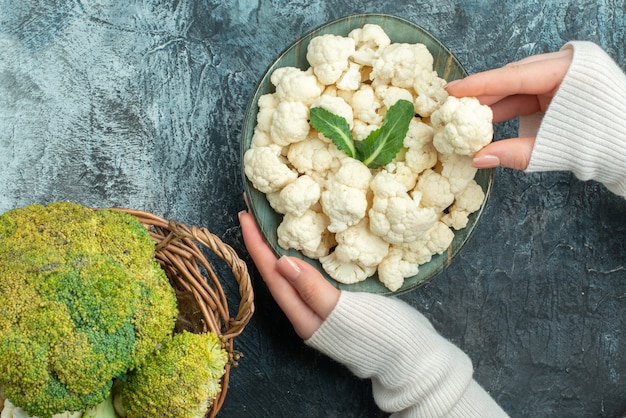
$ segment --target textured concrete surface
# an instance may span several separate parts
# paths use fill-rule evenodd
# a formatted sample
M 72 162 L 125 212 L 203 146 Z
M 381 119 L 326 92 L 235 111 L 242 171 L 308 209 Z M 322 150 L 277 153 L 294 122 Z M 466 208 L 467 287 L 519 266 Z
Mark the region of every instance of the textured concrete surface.
M 422 25 L 450 47 L 470 73 L 495 67 L 532 54 L 559 49 L 569 39 L 596 41 L 626 67 L 626 7 L 621 0 L 538 1 L 375 1 L 269 0 L 145 2 L 0 0 L 0 212 L 35 202 L 74 200 L 90 206 L 123 206 L 150 211 L 185 223 L 206 226 L 246 257 L 236 216 L 242 208 L 239 139 L 245 108 L 259 77 L 277 54 L 303 33 L 329 20 L 348 14 L 367 11 L 392 13 Z M 477 379 L 513 417 L 617 417 L 626 413 L 626 203 L 593 182 L 580 182 L 567 173 L 529 175 L 500 169 L 482 224 L 450 268 L 428 285 L 401 297 L 429 316 L 437 328 L 473 357 Z M 373 404 L 369 385 L 306 347 L 297 338 L 256 275 L 257 314 L 235 345 L 246 355 L 233 373 L 229 395 L 221 417 L 385 417 Z M 497 126 L 498 139 L 515 134 L 515 121 Z

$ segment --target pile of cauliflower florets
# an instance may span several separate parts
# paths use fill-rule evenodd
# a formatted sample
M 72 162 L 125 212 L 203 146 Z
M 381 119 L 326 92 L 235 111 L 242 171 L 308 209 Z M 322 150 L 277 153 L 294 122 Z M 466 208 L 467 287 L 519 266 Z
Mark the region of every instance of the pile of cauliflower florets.
M 285 216 L 277 229 L 278 244 L 285 249 L 296 249 L 306 256 L 319 261 L 329 276 L 341 283 L 350 284 L 362 281 L 378 272 L 379 280 L 391 291 L 399 290 L 406 278 L 417 274 L 420 265 L 448 249 L 456 231 L 467 226 L 469 215 L 481 208 L 485 193 L 474 179 L 476 173 L 471 156 L 493 139 L 492 110 L 474 98 L 456 98 L 448 95 L 444 87 L 446 83 L 433 68 L 433 57 L 424 44 L 393 43 L 379 25 L 367 24 L 350 32 L 347 37 L 328 34 L 314 37 L 309 44 L 306 57 L 311 67 L 305 70 L 293 67 L 278 68 L 269 76 L 276 92 L 262 95 L 258 101 L 257 121 L 250 147 L 244 154 L 245 173 L 254 188 L 265 194 L 271 208 Z M 356 141 L 362 140 L 381 125 L 387 109 L 401 99 L 413 101 L 416 115 L 411 121 L 401 150 L 393 161 L 377 169 L 369 168 L 360 161 L 349 157 L 337 148 L 332 141 L 311 127 L 309 120 L 309 109 L 319 106 L 346 119 Z

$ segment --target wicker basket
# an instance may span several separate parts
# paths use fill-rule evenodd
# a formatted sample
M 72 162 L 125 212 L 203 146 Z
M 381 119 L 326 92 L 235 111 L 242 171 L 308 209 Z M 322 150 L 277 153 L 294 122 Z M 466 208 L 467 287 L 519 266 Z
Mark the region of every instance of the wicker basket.
M 135 216 L 147 227 L 156 243 L 156 258 L 163 268 L 176 292 L 180 308 L 195 305 L 190 311 L 196 311 L 197 315 L 189 314 L 184 320 L 184 326 L 198 332 L 212 331 L 220 336 L 230 359 L 221 382 L 221 390 L 207 411 L 206 417 L 215 417 L 222 407 L 228 388 L 231 366 L 236 365 L 241 354 L 233 349 L 234 338 L 240 334 L 248 323 L 254 312 L 253 291 L 246 263 L 240 259 L 234 250 L 205 228 L 189 227 L 182 224 L 166 220 L 150 213 L 124 208 L 112 208 Z M 212 251 L 229 266 L 238 285 L 240 300 L 235 318 L 231 317 L 225 293 L 219 279 L 198 244 Z

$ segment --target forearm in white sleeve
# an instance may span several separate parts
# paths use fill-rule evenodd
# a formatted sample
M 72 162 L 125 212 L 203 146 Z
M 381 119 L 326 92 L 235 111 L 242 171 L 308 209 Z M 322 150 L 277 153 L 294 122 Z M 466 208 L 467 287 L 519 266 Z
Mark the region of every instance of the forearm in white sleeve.
M 507 415 L 473 378 L 473 368 L 469 357 L 453 344 L 436 332 L 426 317 L 399 299 L 364 293 L 356 293 L 343 291 L 337 306 L 317 331 L 306 343 L 344 365 L 358 377 L 371 379 L 374 399 L 382 410 L 394 413 L 392 417 L 506 417 Z
M 573 48 L 573 60 L 568 71 L 547 110 L 536 133 L 536 140 L 527 170 L 531 172 L 542 171 L 571 171 L 581 180 L 595 180 L 601 182 L 611 191 L 626 197 L 626 76 L 619 66 L 598 46 L 590 42 L 576 41 L 566 44 L 563 48 Z M 538 124 L 538 115 L 520 118 L 520 136 L 533 136 L 532 128 Z

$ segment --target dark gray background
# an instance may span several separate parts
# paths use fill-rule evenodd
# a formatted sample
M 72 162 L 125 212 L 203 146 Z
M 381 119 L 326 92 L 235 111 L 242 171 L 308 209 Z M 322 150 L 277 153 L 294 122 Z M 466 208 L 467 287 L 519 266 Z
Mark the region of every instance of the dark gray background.
M 35 202 L 71 200 L 90 206 L 125 206 L 148 211 L 189 224 L 206 226 L 247 259 L 236 214 L 243 209 L 240 140 L 244 113 L 256 83 L 274 57 L 302 34 L 325 22 L 351 13 L 384 12 L 403 17 L 426 28 L 451 48 L 470 74 L 534 54 L 558 49 L 568 40 L 579 39 L 597 42 L 624 67 L 626 63 L 626 7 L 623 1 L 364 1 L 279 0 L 199 1 L 5 1 L 0 1 L 0 212 Z M 476 378 L 513 417 L 616 417 L 626 412 L 626 203 L 594 182 L 580 182 L 568 173 L 528 174 L 499 169 L 490 201 L 478 229 L 449 269 L 428 285 L 401 297 L 431 318 L 438 330 L 465 350 L 475 362 Z M 302 345 L 252 269 L 257 298 L 257 313 L 235 346 L 246 355 L 232 374 L 230 390 L 221 417 L 383 417 L 372 402 L 369 384 L 352 377 L 346 370 Z M 496 138 L 515 135 L 515 121 L 497 126 Z

